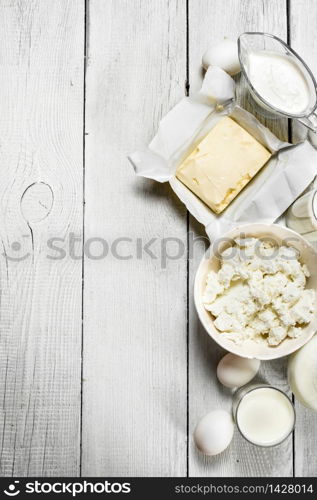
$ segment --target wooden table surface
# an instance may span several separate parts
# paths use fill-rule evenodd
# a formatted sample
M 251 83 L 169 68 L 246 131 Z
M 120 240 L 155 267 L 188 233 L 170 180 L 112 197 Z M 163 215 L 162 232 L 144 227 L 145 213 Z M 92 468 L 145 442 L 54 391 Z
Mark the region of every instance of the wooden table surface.
M 1 281 L 0 326 L 1 335 L 0 352 L 0 474 L 10 476 L 301 476 L 317 475 L 317 416 L 296 403 L 297 421 L 295 433 L 282 446 L 266 450 L 249 445 L 236 431 L 232 445 L 221 456 L 205 458 L 196 451 L 192 441 L 193 429 L 199 418 L 213 408 L 231 408 L 231 393 L 216 382 L 215 367 L 224 352 L 210 339 L 199 324 L 192 301 L 193 278 L 205 245 L 195 243 L 195 252 L 191 252 L 192 237 L 204 236 L 204 230 L 191 218 L 167 185 L 136 178 L 126 158 L 128 153 L 146 146 L 163 115 L 185 95 L 198 89 L 202 80 L 201 57 L 207 46 L 227 36 L 233 38 L 243 31 L 267 31 L 287 40 L 317 73 L 317 2 L 313 0 L 95 0 L 0 0 L 0 112 L 0 277 Z M 286 360 L 262 363 L 260 378 L 287 391 Z M 166 238 L 177 238 L 183 242 L 183 250 L 177 259 L 162 260 L 162 246 L 173 241 Z M 265 121 L 279 137 L 287 140 L 297 130 L 284 120 Z M 239 100 L 249 110 L 253 108 L 238 77 Z M 153 256 L 144 249 L 148 244 Z

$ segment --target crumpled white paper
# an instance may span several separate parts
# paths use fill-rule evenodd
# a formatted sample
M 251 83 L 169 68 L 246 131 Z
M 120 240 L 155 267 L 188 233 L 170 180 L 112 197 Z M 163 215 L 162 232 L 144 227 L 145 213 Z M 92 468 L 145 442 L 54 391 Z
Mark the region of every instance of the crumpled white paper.
M 212 241 L 220 235 L 236 226 L 252 222 L 273 223 L 307 187 L 317 175 L 317 151 L 306 141 L 300 144 L 293 146 L 281 141 L 265 127 L 251 114 L 234 104 L 234 82 L 230 76 L 219 68 L 210 67 L 207 72 L 200 92 L 189 98 L 184 98 L 161 120 L 157 133 L 146 150 L 133 153 L 128 157 L 134 168 L 137 175 L 153 179 L 159 182 L 169 182 L 174 191 L 194 217 L 205 226 L 208 237 Z M 217 215 L 193 193 L 175 177 L 177 167 L 211 129 L 225 114 L 231 116 L 274 154 L 267 164 L 243 190 L 222 214 Z

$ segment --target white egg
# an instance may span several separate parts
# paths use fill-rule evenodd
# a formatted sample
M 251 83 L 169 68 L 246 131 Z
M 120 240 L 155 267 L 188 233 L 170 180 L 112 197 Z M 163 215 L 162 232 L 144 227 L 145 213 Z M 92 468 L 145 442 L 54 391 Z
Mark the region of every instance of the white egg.
M 234 75 L 238 74 L 241 70 L 240 64 L 238 56 L 238 49 L 237 42 L 229 39 L 225 39 L 217 44 L 216 44 L 208 49 L 203 56 L 202 61 L 203 66 L 206 70 L 210 66 L 217 66 L 221 68 L 229 74 Z
M 233 437 L 234 429 L 234 423 L 231 414 L 223 410 L 213 410 L 202 418 L 197 425 L 194 432 L 194 440 L 197 447 L 200 451 L 207 455 L 217 455 L 224 451 L 229 445 Z
M 249 382 L 254 378 L 258 371 L 260 366 L 260 361 L 256 359 L 250 359 L 241 357 L 234 354 L 229 353 L 224 356 L 220 361 L 217 367 L 217 376 L 219 381 L 225 386 L 229 388 L 241 387 Z

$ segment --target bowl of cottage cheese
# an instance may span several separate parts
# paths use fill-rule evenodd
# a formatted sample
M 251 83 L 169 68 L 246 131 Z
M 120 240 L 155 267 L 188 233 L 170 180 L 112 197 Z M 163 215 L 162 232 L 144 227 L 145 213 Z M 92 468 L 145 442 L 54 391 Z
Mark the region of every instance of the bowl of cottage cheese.
M 301 236 L 288 228 L 274 224 L 260 224 L 256 223 L 238 227 L 225 234 L 209 248 L 201 262 L 196 274 L 194 295 L 196 308 L 200 319 L 208 334 L 225 349 L 240 356 L 265 360 L 279 358 L 292 353 L 304 345 L 313 335 L 317 329 L 317 254 L 313 247 Z

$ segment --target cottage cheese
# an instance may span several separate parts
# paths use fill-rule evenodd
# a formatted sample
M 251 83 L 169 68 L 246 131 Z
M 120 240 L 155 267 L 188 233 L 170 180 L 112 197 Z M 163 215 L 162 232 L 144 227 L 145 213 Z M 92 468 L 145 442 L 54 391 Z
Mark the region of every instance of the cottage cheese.
M 234 245 L 221 253 L 221 266 L 218 273 L 212 271 L 208 274 L 205 292 L 203 298 L 204 306 L 215 318 L 214 323 L 217 329 L 229 339 L 238 342 L 248 339 L 267 342 L 271 346 L 275 346 L 281 343 L 286 337 L 295 338 L 301 334 L 301 327 L 311 321 L 314 312 L 315 294 L 313 290 L 305 289 L 307 278 L 310 274 L 306 266 L 300 263 L 297 250 L 291 247 L 279 246 L 267 241 L 262 241 L 256 238 L 237 239 Z

